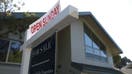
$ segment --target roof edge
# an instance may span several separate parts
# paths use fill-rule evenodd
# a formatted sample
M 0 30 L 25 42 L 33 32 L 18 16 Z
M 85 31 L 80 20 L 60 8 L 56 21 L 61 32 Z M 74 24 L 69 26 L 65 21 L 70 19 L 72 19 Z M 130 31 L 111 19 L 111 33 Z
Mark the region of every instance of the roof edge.
M 112 44 L 113 42 L 117 49 L 118 47 L 119 51 L 118 53 L 120 54 L 123 53 L 123 52 L 120 47 L 116 44 L 112 37 L 107 33 L 109 32 L 106 32 L 106 31 L 103 27 L 95 17 L 91 12 L 79 12 L 79 16 L 89 16 L 94 20 L 97 25 L 104 33 L 112 42 Z

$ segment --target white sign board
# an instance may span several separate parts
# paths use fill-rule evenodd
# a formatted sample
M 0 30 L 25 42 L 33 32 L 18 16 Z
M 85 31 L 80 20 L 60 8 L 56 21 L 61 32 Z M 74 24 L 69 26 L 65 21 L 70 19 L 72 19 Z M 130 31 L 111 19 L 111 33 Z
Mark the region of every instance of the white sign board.
M 34 35 L 41 29 L 46 26 L 49 26 L 47 25 L 53 18 L 54 20 L 54 17 L 60 13 L 60 2 L 58 1 L 52 9 L 40 18 L 29 26 L 29 30 L 28 28 L 27 33 L 26 40 L 28 40 Z

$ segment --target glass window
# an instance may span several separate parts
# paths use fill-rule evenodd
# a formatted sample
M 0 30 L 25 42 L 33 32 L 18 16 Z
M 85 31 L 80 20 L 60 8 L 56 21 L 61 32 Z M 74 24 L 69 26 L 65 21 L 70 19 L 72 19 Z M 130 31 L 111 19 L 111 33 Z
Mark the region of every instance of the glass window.
M 84 25 L 84 38 L 85 48 L 86 56 L 90 56 L 91 58 L 92 54 L 95 60 L 95 58 L 98 59 L 104 58 L 102 59 L 107 58 L 107 56 L 105 52 L 106 52 L 105 49 L 105 47 L 100 41 L 88 27 Z
M 18 41 L 11 41 L 10 50 L 9 55 L 8 62 L 12 62 L 17 63 L 21 62 L 21 58 L 22 54 L 20 51 L 20 49 L 21 43 Z
M 89 36 L 85 33 L 84 35 L 85 39 L 85 45 L 92 47 L 92 41 Z
M 94 49 L 94 54 L 98 56 L 101 56 L 100 52 L 102 52 L 98 49 Z
M 94 42 L 92 42 L 93 44 L 93 48 L 98 49 L 100 49 L 98 45 Z
M 0 62 L 1 62 L 9 63 L 7 62 L 15 63 L 20 63 L 22 58 L 21 59 L 22 55 L 22 52 L 20 51 L 20 47 L 22 43 L 20 41 L 10 40 L 6 40 L 0 39 Z
M 93 49 L 87 46 L 85 46 L 86 50 L 86 53 L 89 53 L 94 54 L 94 53 Z
M 107 57 L 105 53 L 106 52 L 101 51 L 101 56 L 106 58 Z

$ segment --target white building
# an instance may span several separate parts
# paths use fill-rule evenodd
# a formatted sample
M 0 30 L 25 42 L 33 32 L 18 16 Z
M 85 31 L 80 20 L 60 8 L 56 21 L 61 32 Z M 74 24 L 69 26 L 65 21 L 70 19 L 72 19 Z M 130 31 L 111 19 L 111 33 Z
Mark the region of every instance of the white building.
M 99 23 L 92 14 L 93 13 L 87 12 L 78 12 L 77 9 L 71 6 L 68 6 L 68 7 L 58 14 L 55 18 L 48 22 L 45 26 L 40 29 L 39 29 L 42 24 L 41 20 L 44 18 L 42 18 L 38 19 L 37 22 L 32 23 L 40 26 L 36 26 L 33 30 L 39 30 L 38 32 L 31 37 L 30 37 L 29 33 L 28 33 L 30 29 L 28 29 L 26 35 L 24 45 L 22 46 L 23 52 L 23 56 L 21 70 L 21 74 L 122 74 L 122 73 L 114 69 L 112 56 L 122 53 L 122 51 L 112 39 L 101 26 Z M 39 20 L 41 23 L 36 24 Z

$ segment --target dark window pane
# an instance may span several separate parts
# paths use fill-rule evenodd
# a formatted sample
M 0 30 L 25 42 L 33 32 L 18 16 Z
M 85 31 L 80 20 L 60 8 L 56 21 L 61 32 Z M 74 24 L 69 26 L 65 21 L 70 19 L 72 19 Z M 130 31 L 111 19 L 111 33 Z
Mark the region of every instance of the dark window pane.
M 11 41 L 10 50 L 9 55 L 8 62 L 19 63 L 21 62 L 22 51 L 21 53 L 20 49 L 21 43 L 18 41 Z
M 6 61 L 6 57 L 9 45 L 9 41 L 0 39 L 0 60 L 1 62 L 5 62 Z

